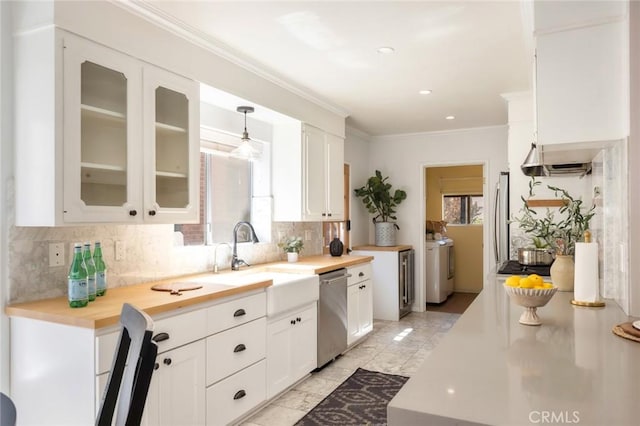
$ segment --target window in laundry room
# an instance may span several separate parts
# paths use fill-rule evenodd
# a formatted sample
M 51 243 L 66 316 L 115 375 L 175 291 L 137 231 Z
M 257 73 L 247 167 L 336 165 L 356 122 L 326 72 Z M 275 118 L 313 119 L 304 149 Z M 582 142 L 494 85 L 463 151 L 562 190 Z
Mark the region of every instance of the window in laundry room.
M 481 225 L 483 222 L 483 195 L 443 195 L 443 207 L 442 218 L 450 225 Z

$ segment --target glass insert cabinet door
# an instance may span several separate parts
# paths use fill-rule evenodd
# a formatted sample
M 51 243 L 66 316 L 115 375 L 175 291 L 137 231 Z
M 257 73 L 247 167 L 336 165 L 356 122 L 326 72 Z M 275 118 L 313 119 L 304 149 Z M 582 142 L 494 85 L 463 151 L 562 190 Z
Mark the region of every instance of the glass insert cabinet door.
M 135 218 L 142 206 L 141 185 L 136 183 L 142 173 L 140 148 L 142 136 L 140 121 L 142 116 L 140 91 L 142 71 L 139 63 L 132 58 L 86 40 L 66 35 L 64 42 L 64 76 L 63 95 L 64 108 L 63 121 L 64 218 L 65 222 L 128 222 Z
M 199 121 L 198 105 L 199 97 L 197 83 L 154 67 L 146 67 L 144 71 L 145 99 L 145 167 L 145 220 L 162 222 L 193 223 L 198 221 L 199 179 Z

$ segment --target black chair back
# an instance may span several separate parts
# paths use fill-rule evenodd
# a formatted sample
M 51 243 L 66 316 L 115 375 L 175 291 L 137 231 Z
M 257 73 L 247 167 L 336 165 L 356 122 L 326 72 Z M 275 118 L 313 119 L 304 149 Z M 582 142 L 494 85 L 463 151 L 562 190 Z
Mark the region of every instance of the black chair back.
M 153 321 L 147 314 L 131 305 L 124 303 L 122 310 L 120 320 L 122 327 L 119 343 L 114 358 L 108 381 L 96 422 L 96 426 L 110 426 L 117 405 L 116 426 L 136 426 L 140 424 L 152 375 L 158 348 L 156 344 L 152 339 Z
M 5 394 L 0 392 L 0 426 L 16 426 L 16 409 L 15 405 L 11 399 Z

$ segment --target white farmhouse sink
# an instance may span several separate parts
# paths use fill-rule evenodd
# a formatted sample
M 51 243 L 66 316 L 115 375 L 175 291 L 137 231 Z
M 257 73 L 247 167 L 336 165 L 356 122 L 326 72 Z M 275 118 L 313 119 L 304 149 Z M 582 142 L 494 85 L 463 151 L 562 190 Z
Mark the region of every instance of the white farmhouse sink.
M 206 286 L 209 283 L 232 285 L 244 285 L 252 281 L 256 281 L 272 280 L 274 284 L 266 288 L 267 300 L 267 316 L 273 316 L 291 309 L 319 300 L 319 275 L 314 275 L 261 271 L 252 272 L 251 270 L 238 273 L 233 272 L 205 277 L 199 277 L 188 281 L 200 283 Z
M 267 298 L 267 316 L 273 316 L 291 309 L 319 300 L 319 279 L 318 275 L 306 275 L 271 272 L 263 272 L 256 274 L 273 280 L 273 285 L 266 288 Z

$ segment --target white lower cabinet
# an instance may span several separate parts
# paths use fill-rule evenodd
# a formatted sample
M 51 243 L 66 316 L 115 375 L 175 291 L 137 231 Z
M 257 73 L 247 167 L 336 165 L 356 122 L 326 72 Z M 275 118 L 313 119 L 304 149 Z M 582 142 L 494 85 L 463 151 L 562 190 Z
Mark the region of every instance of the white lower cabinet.
M 207 424 L 212 426 L 225 425 L 238 418 L 261 403 L 265 400 L 265 366 L 266 362 L 264 359 L 259 362 L 207 388 L 206 393 L 206 412 Z M 188 424 L 183 422 L 178 424 Z
M 154 336 L 165 334 L 158 344 L 159 350 L 143 416 L 142 424 L 146 426 L 169 425 L 213 425 L 226 424 L 239 418 L 264 401 L 266 392 L 266 295 L 264 291 L 256 291 L 247 296 L 237 296 L 202 304 L 196 307 L 182 308 L 154 317 Z M 49 425 L 84 425 L 93 424 L 100 407 L 119 336 L 119 326 L 95 329 L 67 325 L 21 317 L 11 317 L 11 394 L 19 413 L 20 424 Z M 315 321 L 313 327 L 313 342 L 315 346 Z
M 267 398 L 273 397 L 308 374 L 317 367 L 317 303 L 315 302 L 300 309 L 291 311 L 268 321 L 267 328 Z
M 147 426 L 196 425 L 205 425 L 205 378 L 203 374 L 205 367 L 205 340 L 200 340 L 193 343 L 159 354 L 156 360 L 156 369 L 153 374 L 145 408 L 142 424 Z
M 347 291 L 347 343 L 349 347 L 373 330 L 373 284 L 371 278 L 371 264 L 369 264 L 348 268 L 349 277 Z

